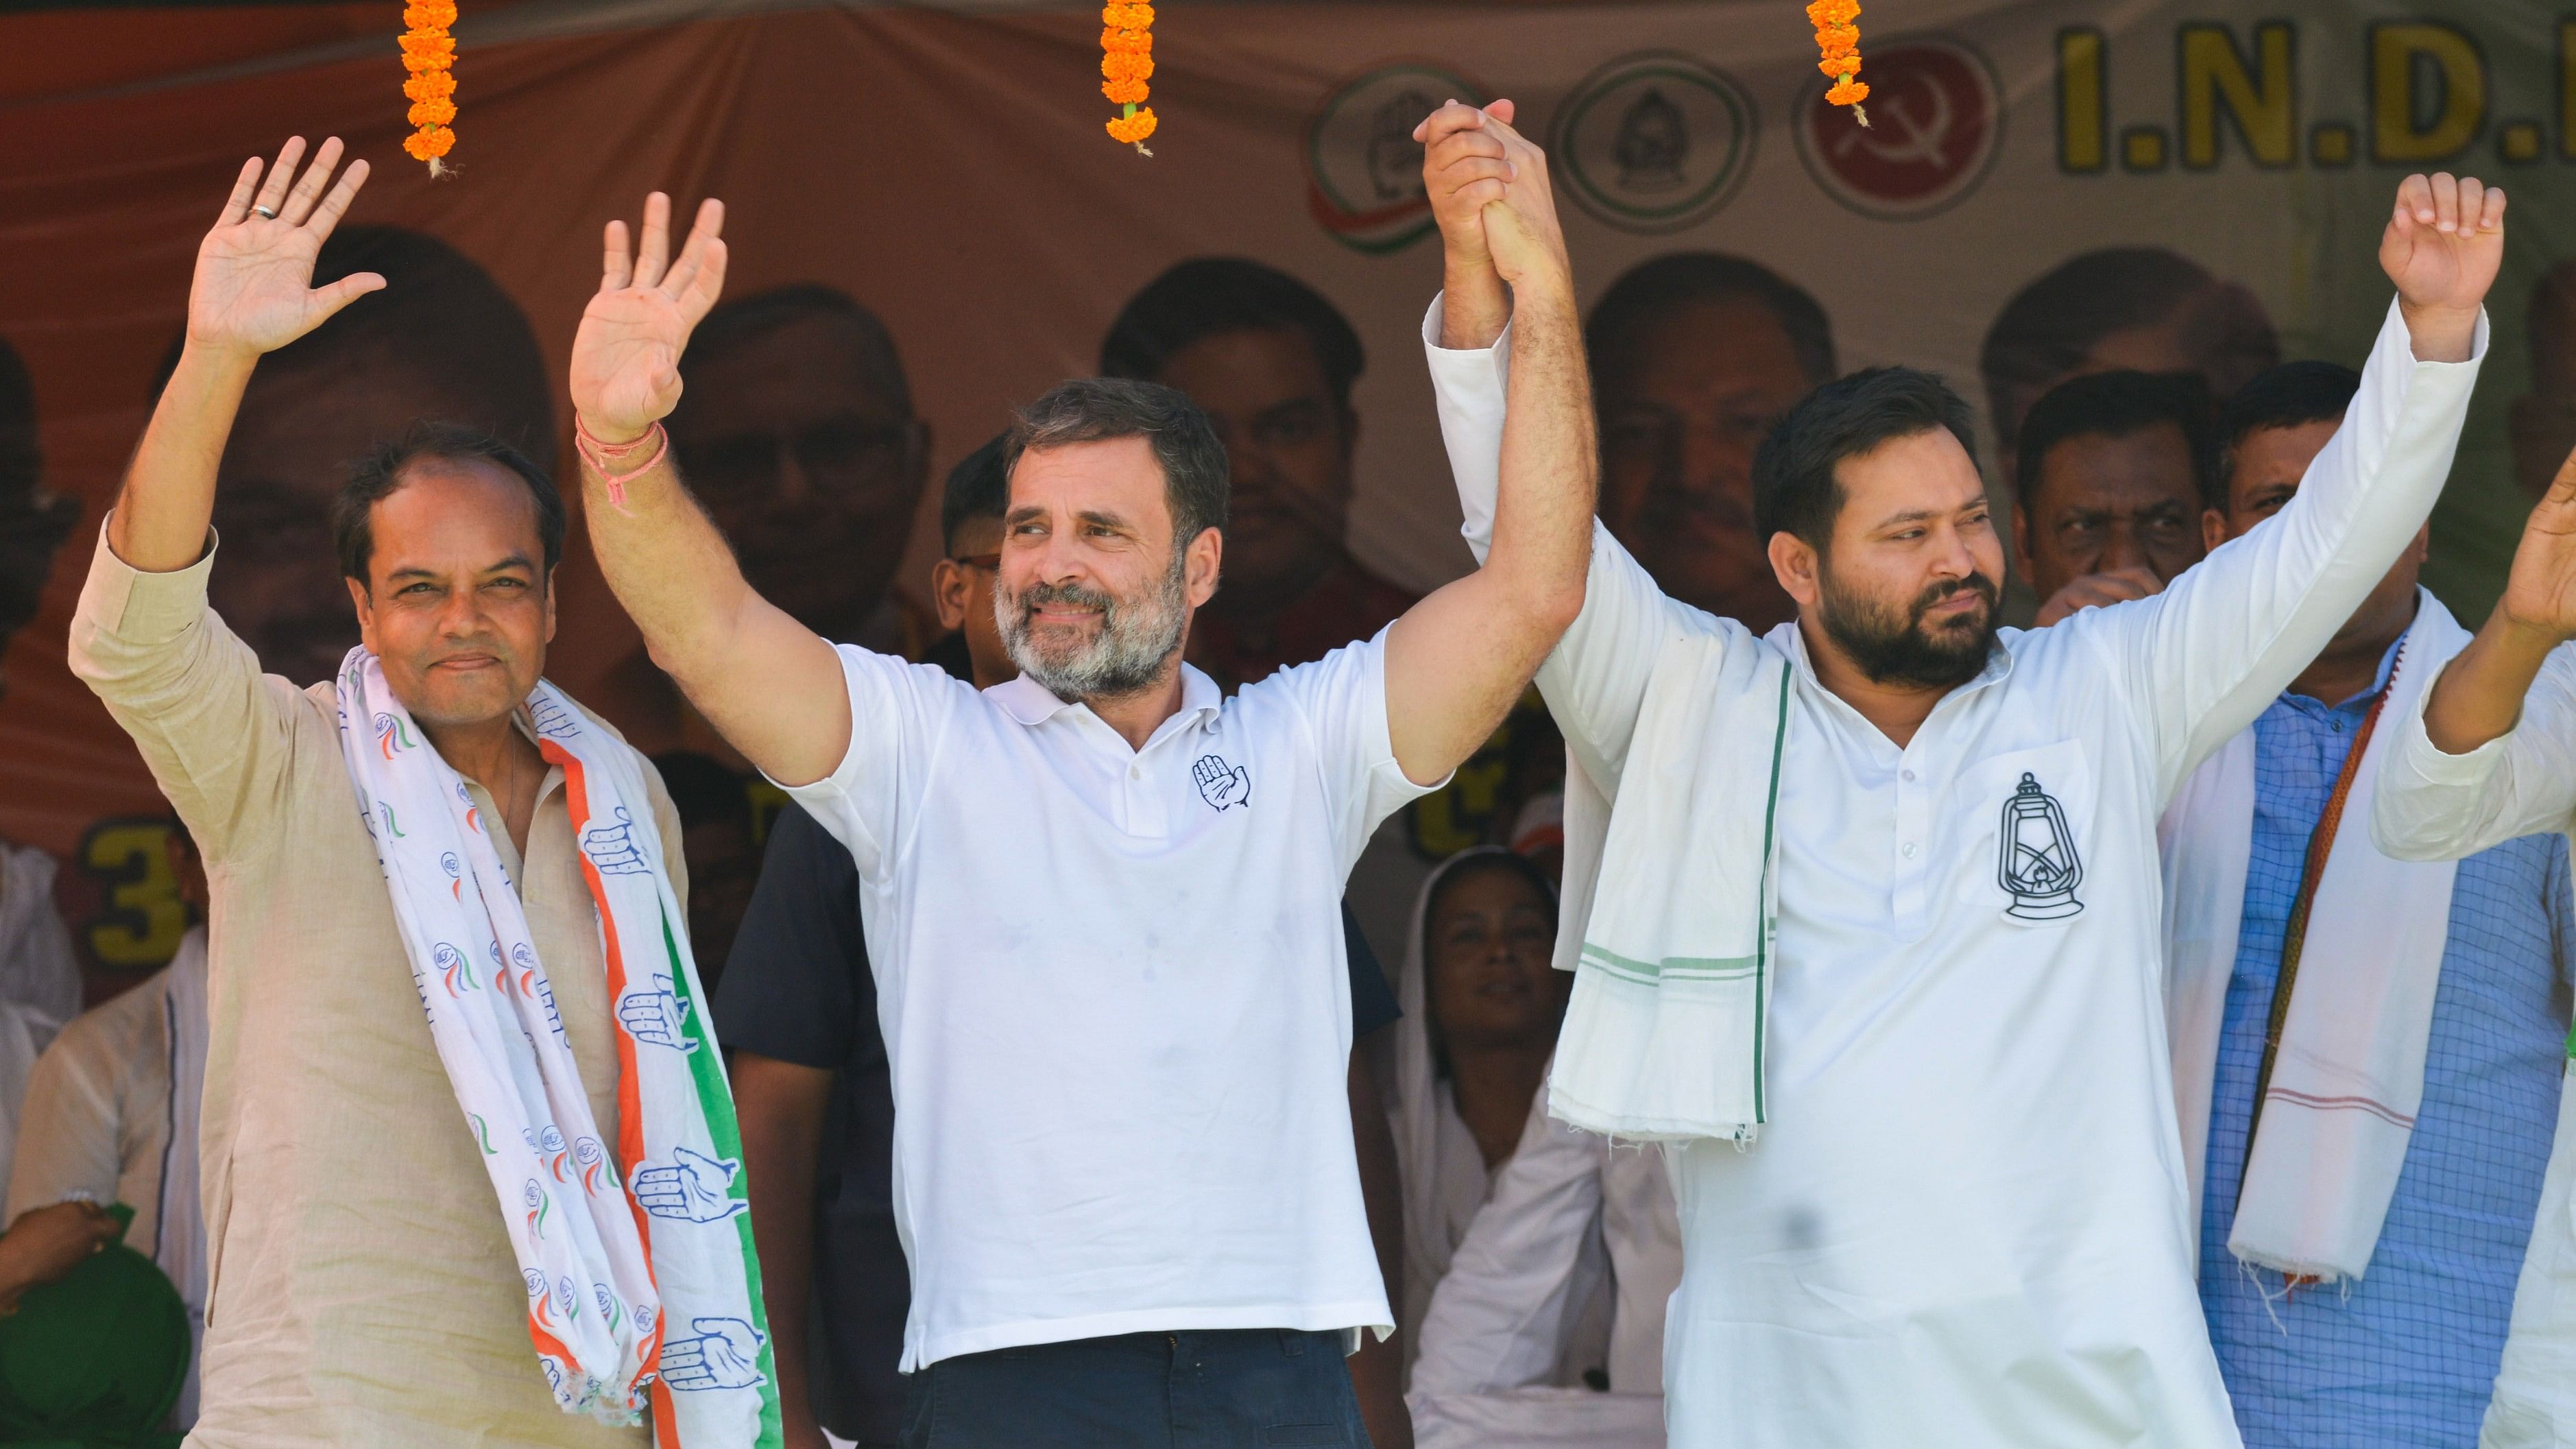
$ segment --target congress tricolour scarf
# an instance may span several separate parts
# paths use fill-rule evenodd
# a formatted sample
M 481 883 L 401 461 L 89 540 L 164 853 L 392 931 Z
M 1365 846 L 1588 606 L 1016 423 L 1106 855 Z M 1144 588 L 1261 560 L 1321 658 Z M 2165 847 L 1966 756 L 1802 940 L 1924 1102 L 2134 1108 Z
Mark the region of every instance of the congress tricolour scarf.
M 599 918 L 617 1030 L 619 1129 L 613 1148 L 601 1135 L 518 898 L 468 791 L 388 689 L 378 660 L 363 647 L 348 654 L 337 687 L 344 757 L 375 842 L 432 1036 L 498 1198 L 527 1291 L 529 1333 L 541 1368 L 563 1409 L 627 1425 L 648 1405 L 661 1449 L 779 1444 L 779 1417 L 729 1087 L 715 1043 L 691 1005 L 703 998 L 637 757 L 542 680 L 527 701 L 542 755 L 563 770 L 572 823 Z

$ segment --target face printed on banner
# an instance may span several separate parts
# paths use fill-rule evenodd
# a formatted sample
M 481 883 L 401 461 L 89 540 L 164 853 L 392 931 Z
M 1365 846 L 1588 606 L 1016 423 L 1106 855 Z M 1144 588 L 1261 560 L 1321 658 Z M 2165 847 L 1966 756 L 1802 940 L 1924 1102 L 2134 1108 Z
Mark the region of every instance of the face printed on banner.
M 12 346 L 0 339 L 0 654 L 4 654 L 12 636 L 33 619 L 57 552 L 81 514 L 79 500 L 44 488 L 34 393 L 26 369 Z
M 2161 424 L 2120 438 L 2092 432 L 2064 438 L 2044 454 L 2025 517 L 2016 523 L 2024 532 L 2024 563 L 2034 591 L 2044 600 L 2080 576 L 2142 568 L 2167 583 L 2205 556 L 2200 525 L 2201 502 L 2189 444 L 2179 427 Z
M 363 298 L 310 335 L 264 359 L 250 382 L 220 465 L 214 516 L 222 547 L 208 585 L 215 610 L 256 650 L 264 667 L 302 685 L 331 677 L 357 636 L 332 545 L 329 508 L 352 463 L 421 419 L 448 420 L 499 436 L 542 460 L 554 448 L 550 372 L 522 313 L 481 268 L 432 237 L 388 227 L 342 226 L 323 248 L 314 273 L 317 286 L 356 271 L 376 271 L 389 279 L 385 291 Z
M 1753 525 L 1751 472 L 1754 454 L 1771 427 L 1814 384 L 1781 318 L 1754 296 L 1740 294 L 1694 299 L 1627 328 L 1603 350 L 1596 377 L 1602 465 L 1600 512 L 1606 526 L 1668 594 L 1760 632 L 1791 615 L 1795 606 L 1778 584 Z
M 1937 429 L 1897 438 L 1836 466 L 1843 502 L 1832 529 L 1830 548 L 1820 551 L 1818 619 L 1830 639 L 1874 682 L 1931 689 L 1952 689 L 1981 672 L 1995 641 L 2003 552 L 1974 460 L 1949 431 Z
M 1174 352 L 1155 379 L 1188 395 L 1208 416 L 1227 452 L 1231 473 L 1224 608 L 1256 613 L 1277 609 L 1314 585 L 1344 559 L 1358 423 L 1338 395 L 1311 340 L 1290 328 L 1263 328 L 1212 333 Z
M 820 286 L 799 286 L 720 306 L 701 324 L 681 362 L 686 389 L 667 425 L 684 478 L 733 546 L 752 587 L 797 620 L 830 640 L 857 641 L 885 600 L 908 541 L 928 472 L 928 443 L 891 342 L 875 317 L 845 295 Z
M 1085 700 L 1128 696 L 1150 686 L 1181 646 L 1191 613 L 1215 588 L 1213 566 L 1193 577 L 1191 541 L 1175 540 L 1161 465 L 1146 438 L 1127 437 L 1027 451 L 1015 466 L 994 603 L 997 631 L 1018 668 L 1062 699 Z M 1213 529 L 1201 537 L 1214 545 Z
M 1459 865 L 1441 884 L 1425 921 L 1428 994 L 1438 1039 L 1452 1050 L 1513 1047 L 1551 1038 L 1560 1024 L 1573 978 L 1551 967 L 1556 919 L 1548 901 L 1524 872 L 1504 861 Z
M 556 621 L 551 581 L 544 572 L 536 506 L 521 478 L 489 461 L 424 458 L 405 466 L 399 487 L 371 507 L 371 550 L 366 583 L 346 579 L 366 645 L 377 654 L 393 695 L 427 728 L 481 723 L 509 713 L 525 699 L 541 675 Z

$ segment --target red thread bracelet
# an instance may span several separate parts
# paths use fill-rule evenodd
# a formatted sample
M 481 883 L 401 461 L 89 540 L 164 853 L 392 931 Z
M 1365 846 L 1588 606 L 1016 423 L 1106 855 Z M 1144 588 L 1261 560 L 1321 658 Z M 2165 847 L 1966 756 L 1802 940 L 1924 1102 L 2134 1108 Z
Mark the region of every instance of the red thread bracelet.
M 623 512 L 626 507 L 624 485 L 647 472 L 662 462 L 668 450 L 667 434 L 659 421 L 653 422 L 647 434 L 623 444 L 609 444 L 591 434 L 577 413 L 575 418 L 577 451 L 602 479 L 610 504 Z M 644 463 L 622 473 L 613 471 L 613 463 L 657 441 L 661 444 Z

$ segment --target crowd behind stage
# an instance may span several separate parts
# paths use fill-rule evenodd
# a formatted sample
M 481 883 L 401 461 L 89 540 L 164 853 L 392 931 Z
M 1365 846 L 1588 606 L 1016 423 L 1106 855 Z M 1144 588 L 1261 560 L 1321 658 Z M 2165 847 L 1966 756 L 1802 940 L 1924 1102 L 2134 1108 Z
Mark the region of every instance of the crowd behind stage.
M 1681 1232 L 1662 1160 L 1550 1122 L 1543 1091 L 1572 979 L 1552 968 L 1566 814 L 1564 741 L 1534 693 L 1451 786 L 1390 819 L 1349 882 L 1350 1107 L 1371 1226 L 1401 1331 L 1351 1361 L 1376 1442 L 1506 1442 L 1514 1403 L 1595 1416 L 1598 1443 L 1661 1442 L 1665 1301 L 1681 1274 Z M 2249 1445 L 2473 1443 L 2501 1350 L 2555 1120 L 2576 942 L 2564 837 L 2521 835 L 2459 866 L 2414 1138 L 2368 1278 L 2339 1294 L 2291 1292 L 2245 1272 L 2228 1250 L 2284 954 L 2295 963 L 2316 861 L 2417 605 L 2421 538 L 2328 649 L 2253 727 L 2253 836 L 2233 959 L 2219 964 L 2202 1138 L 2201 1303 Z M 680 821 L 689 935 L 732 1077 L 788 1443 L 894 1444 L 903 1434 L 906 1252 L 896 1230 L 892 1091 L 850 850 L 732 754 L 641 649 L 597 671 L 585 701 L 652 757 Z M 2288 359 L 2258 299 L 2170 250 L 2120 247 L 2079 255 L 2028 284 L 1995 319 L 1981 354 L 1991 475 L 2011 501 L 2010 562 L 2050 628 L 2084 608 L 2150 595 L 2281 508 L 2352 403 L 2360 358 Z M 668 445 L 753 587 L 813 631 L 997 687 L 1015 676 L 991 603 L 1011 484 L 998 435 L 937 479 L 899 343 L 860 299 L 815 282 L 722 302 L 690 339 Z M 422 415 L 458 420 L 550 457 L 562 423 L 531 322 L 477 265 L 425 234 L 351 223 L 323 245 L 314 282 L 374 271 L 389 285 L 259 364 L 220 463 L 211 603 L 268 670 L 300 686 L 331 678 L 358 637 L 331 545 L 330 509 L 351 460 Z M 1099 373 L 1177 387 L 1208 414 L 1232 467 L 1222 586 L 1189 633 L 1186 658 L 1227 693 L 1376 634 L 1417 600 L 1350 549 L 1358 377 L 1374 361 L 1330 299 L 1256 260 L 1183 260 L 1130 300 L 1099 343 Z M 193 1143 L 207 1007 L 202 923 L 167 969 L 90 1008 L 42 852 L 0 843 L 0 1312 L 109 1236 L 163 1266 L 202 1333 L 208 1272 Z M 1745 258 L 1686 249 L 1636 265 L 1601 294 L 1582 329 L 1598 418 L 1601 521 L 1666 594 L 1763 632 L 1795 615 L 1753 521 L 1754 451 L 1794 403 L 1843 373 L 1827 308 L 1799 285 Z M 30 377 L 0 343 L 0 643 L 28 624 L 56 553 L 99 519 L 45 486 Z M 2524 298 L 2533 372 L 2511 420 L 2518 481 L 2537 498 L 2576 443 L 2576 261 Z M 935 487 L 941 555 L 926 580 L 897 578 L 910 528 Z M 200 920 L 209 892 L 195 841 L 174 829 L 171 861 Z M 162 1420 L 130 1430 L 187 1430 L 196 1410 L 194 1370 Z

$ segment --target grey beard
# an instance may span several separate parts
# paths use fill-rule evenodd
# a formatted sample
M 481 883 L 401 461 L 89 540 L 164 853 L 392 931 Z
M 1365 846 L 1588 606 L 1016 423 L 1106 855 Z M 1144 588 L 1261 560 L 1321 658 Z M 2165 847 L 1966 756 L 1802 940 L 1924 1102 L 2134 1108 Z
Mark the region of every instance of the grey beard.
M 1132 695 L 1152 685 L 1164 666 L 1180 647 L 1186 625 L 1185 552 L 1175 549 L 1171 567 L 1160 583 L 1132 602 L 1080 584 L 1039 585 L 1017 595 L 998 585 L 993 593 L 996 624 L 1012 661 L 1030 678 L 1061 699 L 1079 702 Z M 1035 608 L 1053 602 L 1101 608 L 1102 628 L 1088 643 L 1053 658 L 1032 636 L 1030 617 Z

